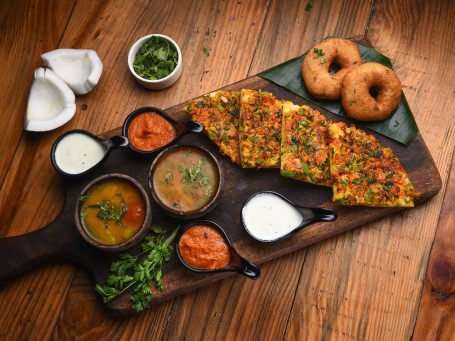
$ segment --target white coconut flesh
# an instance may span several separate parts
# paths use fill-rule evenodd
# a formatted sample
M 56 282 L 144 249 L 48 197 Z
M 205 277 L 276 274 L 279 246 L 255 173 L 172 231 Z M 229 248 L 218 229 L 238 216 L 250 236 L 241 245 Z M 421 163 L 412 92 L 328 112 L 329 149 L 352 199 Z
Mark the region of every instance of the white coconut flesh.
M 76 95 L 80 95 L 88 93 L 95 87 L 99 80 L 103 69 L 103 64 L 95 51 L 88 49 L 57 49 L 41 55 L 41 60 L 44 65 L 53 71 L 62 79 L 66 82 L 69 87 L 73 90 Z
M 75 96 L 72 90 L 55 73 L 48 69 L 39 68 L 34 71 L 34 77 L 31 84 L 29 94 L 24 123 L 25 130 L 32 131 L 46 131 L 54 129 L 61 126 L 70 120 L 74 116 L 76 109 Z

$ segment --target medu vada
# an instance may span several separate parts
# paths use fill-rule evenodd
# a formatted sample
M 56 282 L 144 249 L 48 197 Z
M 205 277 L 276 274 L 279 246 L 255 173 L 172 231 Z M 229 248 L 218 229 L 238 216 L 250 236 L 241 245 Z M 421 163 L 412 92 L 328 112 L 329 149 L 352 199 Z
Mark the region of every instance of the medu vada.
M 329 99 L 334 100 L 341 98 L 341 84 L 344 77 L 348 71 L 362 63 L 360 52 L 356 44 L 351 41 L 339 38 L 328 38 L 315 45 L 309 50 L 304 59 L 302 65 L 302 73 L 305 84 L 311 94 L 319 99 Z M 342 69 L 331 75 L 329 71 L 330 66 L 335 63 Z
M 400 80 L 393 70 L 381 64 L 373 62 L 368 62 L 356 67 L 348 72 L 343 79 L 341 92 L 342 96 L 342 104 L 348 116 L 357 120 L 364 121 L 373 121 L 382 120 L 388 117 L 398 105 L 401 98 L 402 88 Z M 370 90 L 375 88 L 376 94 L 371 95 Z

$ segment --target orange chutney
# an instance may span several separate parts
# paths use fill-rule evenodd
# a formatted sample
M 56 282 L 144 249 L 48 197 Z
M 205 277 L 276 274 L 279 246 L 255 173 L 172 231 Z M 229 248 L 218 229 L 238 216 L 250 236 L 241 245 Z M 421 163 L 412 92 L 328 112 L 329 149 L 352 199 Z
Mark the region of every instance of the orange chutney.
M 223 236 L 223 235 L 214 228 L 204 225 L 195 225 L 186 230 L 180 239 L 178 247 L 180 254 L 187 264 L 194 268 L 200 269 L 211 270 L 221 268 L 227 265 L 230 260 L 230 249 Z
M 120 179 L 106 179 L 96 184 L 85 196 L 79 199 L 83 202 L 80 213 L 83 226 L 93 239 L 104 245 L 114 245 L 119 244 L 129 239 L 137 232 L 144 222 L 146 209 L 145 202 L 140 191 L 133 184 L 126 180 Z
M 147 151 L 152 151 L 168 144 L 176 138 L 176 131 L 173 125 L 166 119 L 157 113 L 149 112 L 138 115 L 135 119 L 133 119 L 128 129 L 128 138 L 132 146 L 138 150 Z

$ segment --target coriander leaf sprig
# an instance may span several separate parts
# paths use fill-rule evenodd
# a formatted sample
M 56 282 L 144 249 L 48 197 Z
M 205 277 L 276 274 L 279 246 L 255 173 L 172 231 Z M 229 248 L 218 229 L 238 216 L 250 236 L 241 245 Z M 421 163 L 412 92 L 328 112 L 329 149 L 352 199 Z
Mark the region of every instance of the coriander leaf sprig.
M 163 234 L 167 232 L 158 226 L 152 226 L 151 230 L 161 236 L 155 237 L 145 237 L 142 246 L 142 252 L 136 255 L 131 255 L 127 253 L 122 253 L 118 255 L 119 260 L 112 262 L 109 270 L 113 273 L 108 277 L 104 286 L 97 284 L 95 286 L 95 291 L 101 295 L 104 303 L 108 303 L 128 289 L 133 286 L 133 292 L 130 298 L 133 303 L 133 309 L 139 312 L 143 310 L 149 306 L 152 295 L 150 288 L 155 281 L 155 286 L 160 290 L 163 290 L 161 279 L 162 277 L 162 266 L 163 260 L 167 261 L 172 257 L 173 248 L 171 245 L 176 236 L 180 226 L 177 227 L 165 241 Z M 139 256 L 147 254 L 140 262 L 136 264 Z M 127 274 L 128 269 L 133 271 L 132 275 Z

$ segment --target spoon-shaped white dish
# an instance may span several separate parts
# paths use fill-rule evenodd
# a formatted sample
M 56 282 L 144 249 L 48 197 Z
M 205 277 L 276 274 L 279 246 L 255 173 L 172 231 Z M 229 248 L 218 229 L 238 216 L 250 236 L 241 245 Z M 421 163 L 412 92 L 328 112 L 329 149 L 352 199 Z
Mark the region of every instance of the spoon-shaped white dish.
M 41 55 L 41 60 L 43 65 L 55 72 L 56 75 L 66 82 L 69 87 L 73 90 L 76 95 L 80 95 L 88 93 L 95 87 L 99 80 L 103 69 L 103 64 L 95 51 L 88 49 L 57 49 Z
M 74 116 L 76 109 L 75 96 L 72 90 L 54 73 L 50 69 L 39 68 L 34 71 L 34 77 L 31 83 L 25 115 L 24 124 L 24 129 L 30 131 L 46 131 L 54 129 L 66 123 Z
M 253 194 L 244 204 L 241 211 L 241 222 L 246 232 L 252 237 L 260 242 L 271 243 L 282 240 L 298 232 L 307 226 L 316 222 L 329 222 L 337 220 L 337 213 L 333 210 L 327 208 L 309 207 L 304 207 L 297 205 L 280 194 L 272 191 L 263 191 Z

